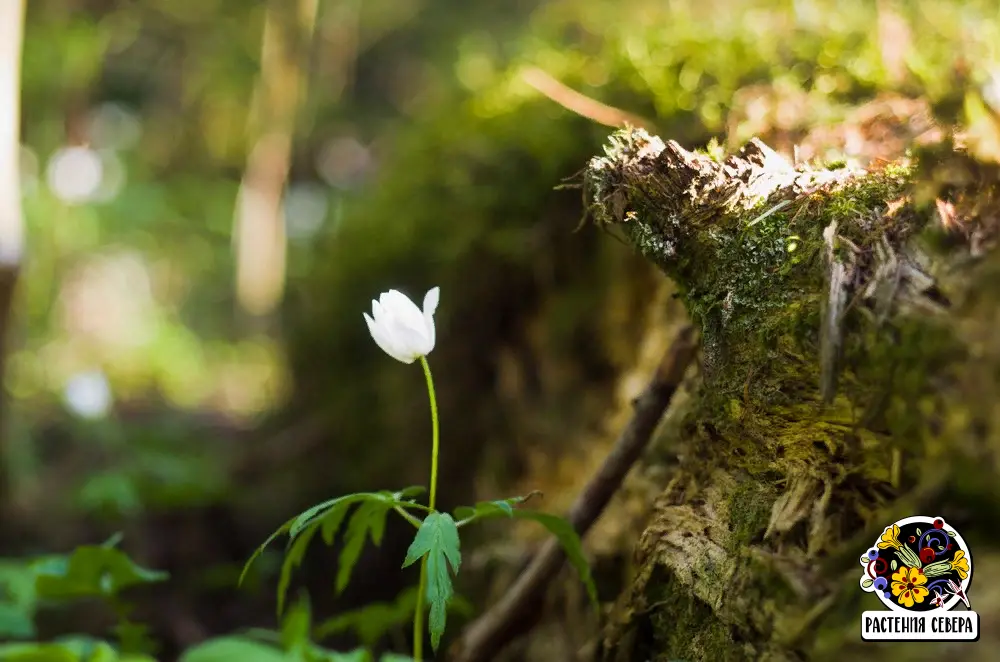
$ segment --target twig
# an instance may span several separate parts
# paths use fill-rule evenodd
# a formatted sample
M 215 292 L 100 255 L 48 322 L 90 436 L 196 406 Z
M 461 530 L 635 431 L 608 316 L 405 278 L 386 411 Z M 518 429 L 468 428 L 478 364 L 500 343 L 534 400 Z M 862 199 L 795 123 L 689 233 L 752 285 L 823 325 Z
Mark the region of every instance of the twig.
M 652 123 L 646 119 L 595 100 L 565 85 L 537 67 L 527 67 L 521 73 L 521 78 L 530 86 L 553 101 L 574 113 L 603 125 L 615 128 L 620 128 L 628 125 L 652 130 Z
M 582 537 L 592 526 L 622 483 L 626 475 L 646 447 L 662 416 L 682 382 L 686 371 L 694 357 L 696 348 L 694 327 L 685 325 L 663 358 L 654 376 L 643 392 L 633 401 L 634 413 L 605 460 L 580 493 L 570 509 L 568 520 Z M 529 631 L 537 622 L 541 613 L 540 602 L 549 583 L 562 566 L 565 556 L 557 540 L 552 539 L 545 545 L 502 598 L 468 627 L 451 651 L 451 658 L 457 662 L 488 662 L 513 640 Z

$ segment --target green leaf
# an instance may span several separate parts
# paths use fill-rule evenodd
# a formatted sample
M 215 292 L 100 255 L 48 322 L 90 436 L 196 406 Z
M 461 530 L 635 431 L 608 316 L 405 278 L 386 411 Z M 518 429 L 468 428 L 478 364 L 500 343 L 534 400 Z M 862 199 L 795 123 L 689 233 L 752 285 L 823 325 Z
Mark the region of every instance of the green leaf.
M 874 580 L 867 578 L 869 579 L 865 579 L 862 583 L 862 587 L 866 589 L 870 587 L 874 584 Z
M 246 637 L 227 636 L 206 641 L 186 650 L 180 657 L 178 662 L 287 662 L 287 657 L 284 652 L 274 647 Z
M 408 567 L 422 558 L 426 557 L 427 569 L 426 578 L 427 582 L 426 599 L 430 606 L 428 623 L 431 636 L 432 647 L 436 651 L 445 628 L 447 606 L 454 593 L 449 565 L 453 573 L 458 573 L 461 561 L 459 532 L 453 518 L 445 513 L 434 512 L 428 515 L 423 522 L 408 550 L 402 567 Z
M 558 516 L 537 511 L 516 509 L 512 512 L 514 517 L 520 519 L 528 519 L 542 524 L 549 532 L 555 536 L 563 548 L 570 563 L 577 571 L 586 588 L 589 597 L 596 610 L 599 606 L 596 586 L 592 577 L 591 571 L 583 550 L 581 539 L 568 520 Z
M 164 581 L 169 577 L 168 573 L 147 569 L 137 565 L 122 551 L 113 547 L 97 546 L 84 546 L 76 548 L 68 558 L 51 557 L 43 560 L 32 566 L 35 573 L 35 588 L 39 598 L 63 600 L 90 597 L 110 597 L 133 585 Z
M 426 488 L 423 486 L 409 486 L 395 493 L 394 497 L 396 501 L 412 500 L 426 492 Z
M 387 503 L 392 506 L 396 501 L 393 493 L 383 491 L 376 493 L 354 493 L 335 498 L 309 508 L 294 519 L 288 534 L 294 538 L 309 524 L 316 518 L 325 515 L 328 511 L 362 501 L 374 500 Z
M 351 574 L 361 554 L 367 537 L 377 546 L 381 544 L 386 522 L 386 515 L 395 502 L 391 501 L 371 500 L 361 504 L 352 515 L 344 535 L 345 544 L 339 558 L 336 582 L 336 593 L 341 593 L 349 582 Z
M 277 591 L 277 613 L 280 618 L 284 610 L 284 605 L 293 570 L 300 565 L 310 542 L 319 527 L 311 526 L 303 534 L 290 541 L 283 560 Z
M 6 602 L 0 602 L 0 638 L 7 639 L 28 639 L 35 636 L 35 630 L 32 612 L 19 605 Z
M 349 510 L 348 506 L 346 503 L 344 506 L 332 509 L 324 515 L 320 524 L 323 541 L 330 547 L 333 543 L 334 539 L 342 524 Z
M 150 633 L 150 628 L 147 624 L 133 622 L 126 619 L 119 622 L 113 629 L 121 651 L 127 653 L 147 653 L 156 649 L 156 643 Z
M 892 571 L 896 570 L 898 566 L 896 559 L 893 559 L 890 563 L 890 567 Z
M 269 545 L 281 535 L 287 533 L 292 541 L 296 539 L 306 528 L 319 520 L 323 522 L 322 532 L 324 541 L 330 546 L 343 520 L 349 506 L 357 502 L 370 500 L 386 504 L 387 509 L 399 503 L 406 504 L 402 500 L 410 495 L 419 493 L 424 488 L 410 487 L 395 493 L 385 491 L 374 493 L 357 493 L 340 496 L 309 508 L 286 522 L 269 536 L 254 552 L 244 565 L 237 584 L 241 585 L 250 567 Z
M 317 530 L 321 531 L 325 543 L 331 546 L 351 506 L 360 502 L 361 504 L 350 518 L 344 538 L 344 547 L 340 554 L 336 588 L 337 593 L 342 592 L 349 582 L 351 574 L 361 554 L 367 536 L 375 545 L 380 545 L 384 533 L 386 514 L 396 505 L 413 505 L 407 499 L 424 490 L 420 487 L 410 487 L 395 493 L 386 491 L 349 494 L 332 499 L 312 507 L 291 519 L 270 535 L 245 564 L 238 583 L 242 583 L 250 566 L 279 535 L 288 532 L 289 540 L 278 586 L 278 615 L 282 613 L 286 594 L 293 570 L 300 565 L 308 545 Z
M 253 553 L 249 559 L 245 563 L 238 580 L 238 586 L 242 584 L 249 569 L 252 564 L 275 539 L 289 530 L 295 519 L 294 517 L 286 522 L 269 536 Z
M 358 648 L 349 652 L 342 652 L 326 651 L 317 647 L 313 650 L 323 655 L 320 659 L 324 662 L 371 662 L 371 656 L 368 650 L 364 648 Z
M 282 645 L 286 651 L 304 650 L 310 646 L 311 642 L 310 634 L 311 630 L 311 610 L 309 600 L 304 593 L 282 621 L 281 636 Z
M 79 662 L 79 657 L 76 653 L 64 646 L 57 644 L 27 643 L 16 643 L 14 644 L 0 644 L 0 662 Z
M 541 494 L 539 491 L 534 491 L 526 495 L 499 500 L 479 502 L 473 507 L 464 506 L 456 508 L 454 512 L 455 519 L 469 521 L 504 516 L 513 517 L 514 508 L 532 498 Z
M 418 590 L 415 586 L 401 592 L 393 602 L 370 603 L 360 608 L 339 613 L 316 627 L 313 635 L 315 639 L 320 640 L 332 635 L 352 630 L 364 646 L 372 647 L 392 629 L 404 625 L 411 619 L 415 609 Z

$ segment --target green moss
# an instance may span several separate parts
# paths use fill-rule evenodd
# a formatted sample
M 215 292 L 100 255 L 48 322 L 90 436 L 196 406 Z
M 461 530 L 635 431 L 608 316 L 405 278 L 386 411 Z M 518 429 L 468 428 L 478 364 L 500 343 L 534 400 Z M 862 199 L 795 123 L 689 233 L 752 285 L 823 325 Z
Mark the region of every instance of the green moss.
M 632 659 L 652 659 L 658 662 L 670 660 L 711 660 L 715 662 L 741 662 L 754 658 L 742 645 L 734 640 L 730 628 L 720 621 L 711 607 L 692 595 L 689 588 L 679 582 L 663 568 L 657 568 L 649 582 L 650 591 L 647 597 L 654 610 L 648 617 L 650 633 L 646 641 L 640 644 Z
M 738 485 L 728 496 L 728 504 L 730 539 L 730 547 L 731 551 L 748 545 L 765 531 L 773 504 L 777 496 L 777 491 L 773 485 L 748 478 Z

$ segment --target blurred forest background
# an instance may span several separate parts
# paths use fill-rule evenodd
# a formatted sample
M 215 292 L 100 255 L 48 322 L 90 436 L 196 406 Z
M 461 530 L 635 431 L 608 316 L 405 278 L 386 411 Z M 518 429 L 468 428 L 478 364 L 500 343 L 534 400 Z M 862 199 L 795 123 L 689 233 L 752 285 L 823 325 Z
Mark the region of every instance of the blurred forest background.
M 80 632 L 104 635 L 114 611 L 69 605 L 50 610 L 33 590 L 25 560 L 124 535 L 119 546 L 142 566 L 171 573 L 169 581 L 138 587 L 133 600 L 162 661 L 209 638 L 251 627 L 275 628 L 274 588 L 281 551 L 266 554 L 243 589 L 235 586 L 242 563 L 267 534 L 296 512 L 338 493 L 427 483 L 430 426 L 421 374 L 386 357 L 369 338 L 361 315 L 381 290 L 398 287 L 415 299 L 439 284 L 438 347 L 433 354 L 443 428 L 441 501 L 445 508 L 540 488 L 546 511 L 561 512 L 613 441 L 635 395 L 684 314 L 665 278 L 616 238 L 581 224 L 580 191 L 556 189 L 599 152 L 612 127 L 628 121 L 689 146 L 737 147 L 754 134 L 788 154 L 808 132 L 826 131 L 798 156 L 823 161 L 893 159 L 933 129 L 931 115 L 964 125 L 977 150 L 1000 157 L 991 108 L 999 112 L 1000 13 L 995 0 L 511 0 L 500 2 L 405 0 L 29 0 L 25 19 L 19 98 L 3 96 L 0 105 L 22 108 L 18 167 L 26 240 L 6 331 L 0 519 L 0 639 L 45 638 Z M 369 548 L 346 594 L 333 598 L 334 553 L 318 545 L 295 581 L 308 588 L 317 621 L 375 601 L 391 603 L 417 574 L 397 571 L 408 541 L 403 526 L 391 526 L 381 549 Z M 587 541 L 604 601 L 619 593 L 646 506 L 663 483 L 663 468 L 650 461 L 638 472 Z M 470 602 L 454 624 L 482 609 L 538 540 L 532 530 L 499 528 L 469 540 L 459 590 Z M 567 625 L 555 604 L 553 621 L 535 636 L 572 651 L 585 644 L 595 623 Z M 378 645 L 405 653 L 408 614 L 376 626 Z M 19 0 L 1 1 L 0 32 L 11 35 Z M 358 632 L 335 626 L 330 645 L 351 646 Z M 558 659 L 544 646 L 523 659 Z

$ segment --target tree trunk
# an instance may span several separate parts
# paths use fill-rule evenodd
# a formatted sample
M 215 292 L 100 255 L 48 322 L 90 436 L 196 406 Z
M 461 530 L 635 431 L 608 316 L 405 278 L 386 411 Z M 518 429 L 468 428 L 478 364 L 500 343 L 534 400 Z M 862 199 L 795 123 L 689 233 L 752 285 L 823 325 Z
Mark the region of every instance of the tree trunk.
M 981 642 L 959 648 L 964 659 L 989 659 L 1000 636 L 999 492 L 993 488 L 1000 464 L 1000 410 L 995 407 L 1000 371 L 1000 256 L 992 249 L 1000 217 L 998 168 L 979 163 L 947 144 L 926 149 L 913 164 L 894 164 L 872 171 L 794 167 L 756 139 L 724 162 L 634 129 L 614 134 L 605 156 L 592 159 L 585 176 L 585 198 L 595 222 L 624 236 L 675 281 L 703 340 L 703 385 L 674 445 L 678 461 L 636 548 L 634 577 L 605 635 L 606 660 L 818 660 L 851 655 L 859 659 L 937 660 L 949 643 L 871 644 L 860 641 L 860 612 L 885 608 L 859 588 L 861 557 L 889 523 L 911 515 L 941 516 L 961 532 L 975 556 L 975 582 L 969 597 L 980 618 Z

